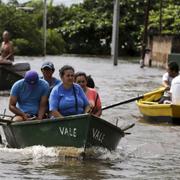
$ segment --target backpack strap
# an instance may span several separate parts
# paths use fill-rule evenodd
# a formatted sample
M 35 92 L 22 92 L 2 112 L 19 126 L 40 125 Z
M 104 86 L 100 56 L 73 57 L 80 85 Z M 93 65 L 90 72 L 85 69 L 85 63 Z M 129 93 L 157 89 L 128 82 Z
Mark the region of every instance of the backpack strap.
M 96 109 L 97 101 L 99 97 L 98 93 L 97 93 L 95 101 L 95 104 L 92 110 L 92 112 L 96 113 L 94 112 Z
M 73 84 L 73 92 L 75 99 L 75 108 L 77 114 L 78 112 L 78 108 L 77 95 L 75 91 L 75 88 Z

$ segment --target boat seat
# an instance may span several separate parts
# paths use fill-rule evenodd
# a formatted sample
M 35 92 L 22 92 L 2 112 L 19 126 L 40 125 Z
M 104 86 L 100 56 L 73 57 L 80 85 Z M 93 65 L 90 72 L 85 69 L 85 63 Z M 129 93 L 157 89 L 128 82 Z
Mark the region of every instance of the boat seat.
M 158 102 L 154 102 L 146 101 L 141 101 L 142 104 L 154 105 L 159 104 Z

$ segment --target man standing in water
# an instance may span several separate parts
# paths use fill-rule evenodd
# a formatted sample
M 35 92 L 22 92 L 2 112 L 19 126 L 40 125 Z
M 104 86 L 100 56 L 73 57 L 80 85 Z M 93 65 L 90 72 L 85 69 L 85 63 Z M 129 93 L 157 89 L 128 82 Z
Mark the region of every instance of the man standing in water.
M 0 64 L 11 64 L 12 62 L 13 60 L 14 62 L 14 52 L 12 42 L 11 43 L 9 33 L 8 31 L 4 31 L 2 37 L 3 37 L 3 41 L 1 45 L 0 51 L 1 55 L 0 60 Z

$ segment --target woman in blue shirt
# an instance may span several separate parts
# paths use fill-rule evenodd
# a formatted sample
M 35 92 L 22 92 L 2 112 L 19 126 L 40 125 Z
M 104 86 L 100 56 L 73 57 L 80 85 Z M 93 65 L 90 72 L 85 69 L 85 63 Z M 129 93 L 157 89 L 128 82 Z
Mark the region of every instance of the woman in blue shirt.
M 74 81 L 74 69 L 72 66 L 66 65 L 59 70 L 61 80 L 63 82 L 55 86 L 51 92 L 49 99 L 49 109 L 53 117 L 60 117 L 72 115 L 87 113 L 90 109 L 89 103 L 87 98 L 82 89 L 78 84 L 73 83 Z

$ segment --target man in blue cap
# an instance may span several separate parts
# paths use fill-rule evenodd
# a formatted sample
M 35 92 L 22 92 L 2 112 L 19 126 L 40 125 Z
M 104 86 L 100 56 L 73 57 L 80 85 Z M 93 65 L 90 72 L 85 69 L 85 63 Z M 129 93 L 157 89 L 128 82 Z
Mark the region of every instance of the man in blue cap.
M 11 89 L 9 103 L 9 110 L 15 114 L 14 121 L 20 121 L 25 120 L 32 119 L 32 117 L 36 117 L 34 118 L 39 120 L 43 119 L 47 106 L 49 90 L 49 86 L 47 82 L 41 79 L 39 79 L 39 77 L 36 71 L 31 70 L 26 72 L 24 79 L 22 79 L 18 81 L 13 85 Z
M 50 92 L 53 88 L 53 87 L 60 83 L 61 81 L 54 77 L 53 76 L 54 70 L 55 72 L 54 64 L 51 62 L 44 62 L 41 67 L 41 71 L 43 75 L 42 79 L 46 80 L 48 83 L 50 88 Z

